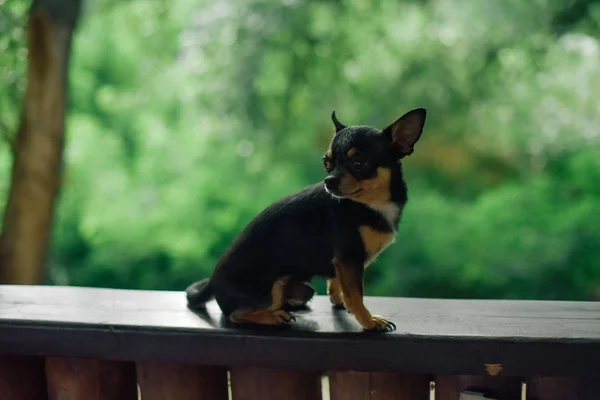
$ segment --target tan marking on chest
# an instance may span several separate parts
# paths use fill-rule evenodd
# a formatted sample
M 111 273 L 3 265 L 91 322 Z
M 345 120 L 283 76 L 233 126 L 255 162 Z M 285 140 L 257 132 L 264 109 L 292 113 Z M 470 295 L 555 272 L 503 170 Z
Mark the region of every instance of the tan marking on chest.
M 378 255 L 394 241 L 395 237 L 395 232 L 380 232 L 368 226 L 361 226 L 359 230 L 362 240 L 364 248 L 367 254 L 365 264 L 365 268 L 373 261 L 377 258 Z

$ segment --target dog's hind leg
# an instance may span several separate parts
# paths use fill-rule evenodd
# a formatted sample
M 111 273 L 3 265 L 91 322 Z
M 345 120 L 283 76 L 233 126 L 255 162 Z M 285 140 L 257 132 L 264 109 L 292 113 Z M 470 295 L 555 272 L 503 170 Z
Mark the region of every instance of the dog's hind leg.
M 284 292 L 285 304 L 287 307 L 296 308 L 301 308 L 305 306 L 315 295 L 316 291 L 312 285 L 308 282 L 297 280 L 291 279 L 285 286 Z
M 285 287 L 289 280 L 288 276 L 279 279 L 273 284 L 271 292 L 271 305 L 263 308 L 253 307 L 243 308 L 233 311 L 229 317 L 230 321 L 236 323 L 250 323 L 268 325 L 285 325 L 296 318 L 288 312 L 282 309 L 285 304 Z

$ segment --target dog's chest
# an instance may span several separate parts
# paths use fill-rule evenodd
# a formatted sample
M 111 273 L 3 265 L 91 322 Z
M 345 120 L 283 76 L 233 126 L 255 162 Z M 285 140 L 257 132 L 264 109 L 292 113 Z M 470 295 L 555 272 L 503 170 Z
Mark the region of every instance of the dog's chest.
M 368 206 L 373 210 L 379 213 L 379 215 L 383 217 L 392 229 L 394 229 L 395 224 L 400 212 L 400 207 L 396 204 L 392 202 L 388 202 L 380 206 Z
M 366 254 L 366 258 L 364 267 L 367 268 L 378 256 L 382 252 L 394 241 L 396 234 L 395 232 L 384 232 L 378 231 L 368 226 L 361 226 L 359 229 L 363 244 Z
M 393 202 L 380 207 L 371 207 L 375 210 L 386 220 L 392 230 L 384 232 L 384 231 L 377 230 L 367 225 L 361 226 L 359 229 L 363 244 L 366 254 L 366 258 L 364 267 L 366 268 L 395 240 L 396 234 L 394 226 L 399 213 L 399 209 Z

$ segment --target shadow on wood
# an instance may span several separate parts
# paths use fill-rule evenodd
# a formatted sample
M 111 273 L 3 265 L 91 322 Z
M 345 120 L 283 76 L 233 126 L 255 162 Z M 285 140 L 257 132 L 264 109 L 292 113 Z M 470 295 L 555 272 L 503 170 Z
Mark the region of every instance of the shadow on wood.
M 46 383 L 46 377 L 44 367 L 44 359 L 36 357 L 4 356 L 0 358 L 0 394 L 2 399 L 35 400 L 43 399 L 47 398 Z

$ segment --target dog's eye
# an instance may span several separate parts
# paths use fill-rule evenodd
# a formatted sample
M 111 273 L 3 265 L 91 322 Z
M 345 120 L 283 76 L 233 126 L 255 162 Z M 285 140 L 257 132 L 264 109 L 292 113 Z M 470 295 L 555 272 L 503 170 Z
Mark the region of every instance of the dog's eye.
M 328 171 L 331 169 L 331 161 L 327 158 L 325 157 L 322 159 L 324 168 Z
M 354 168 L 359 169 L 360 169 L 364 168 L 366 164 L 364 160 L 360 159 L 355 159 L 354 158 L 353 163 Z

